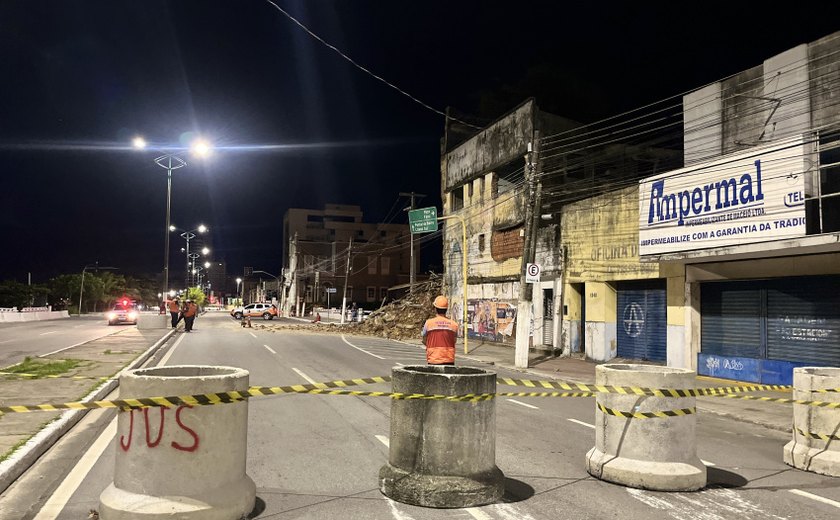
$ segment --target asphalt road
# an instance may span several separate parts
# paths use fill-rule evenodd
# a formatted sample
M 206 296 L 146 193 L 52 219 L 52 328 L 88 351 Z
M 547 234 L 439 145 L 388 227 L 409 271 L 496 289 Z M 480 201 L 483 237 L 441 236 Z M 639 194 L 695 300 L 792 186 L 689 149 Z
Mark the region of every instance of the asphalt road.
M 109 326 L 105 317 L 102 313 L 94 315 L 76 316 L 62 319 L 15 323 L 6 323 L 0 324 L 0 368 L 21 362 L 26 356 L 35 357 L 99 338 L 118 331 L 122 328 L 131 325 L 121 325 Z
M 526 398 L 497 400 L 497 463 L 508 479 L 506 497 L 501 503 L 477 508 L 454 510 L 425 509 L 389 501 L 378 492 L 377 474 L 388 457 L 389 399 L 368 397 L 287 395 L 251 399 L 249 412 L 248 473 L 256 483 L 258 502 L 254 517 L 277 519 L 373 519 L 418 520 L 451 518 L 486 520 L 580 519 L 741 519 L 836 519 L 840 513 L 840 480 L 791 469 L 782 462 L 782 448 L 790 435 L 719 416 L 698 416 L 698 454 L 709 466 L 709 488 L 696 493 L 659 493 L 625 488 L 594 479 L 584 471 L 584 455 L 594 444 L 594 407 L 592 399 Z M 165 364 L 201 364 L 241 366 L 251 371 L 251 385 L 281 385 L 389 374 L 393 365 L 423 363 L 423 354 L 419 347 L 380 339 L 268 332 L 243 329 L 223 314 L 201 316 L 192 334 L 178 334 L 161 355 Z M 99 494 L 112 481 L 114 460 L 113 411 L 95 411 L 0 498 L 0 518 L 79 520 L 97 507 Z M 515 377 L 523 374 L 499 369 L 501 375 Z M 388 389 L 388 385 L 374 385 L 368 388 Z

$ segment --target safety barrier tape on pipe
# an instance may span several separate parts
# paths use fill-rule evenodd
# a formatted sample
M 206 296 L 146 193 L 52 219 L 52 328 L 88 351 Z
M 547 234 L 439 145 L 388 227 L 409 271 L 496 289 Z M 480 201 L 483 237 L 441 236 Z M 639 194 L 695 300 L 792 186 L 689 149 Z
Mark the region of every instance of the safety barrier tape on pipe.
M 793 388 L 788 385 L 745 385 L 726 387 L 682 389 L 660 389 L 640 387 L 632 387 L 605 385 L 591 385 L 580 383 L 570 383 L 558 381 L 541 381 L 504 378 L 497 378 L 498 383 L 510 386 L 523 386 L 535 388 L 553 388 L 566 390 L 599 393 L 608 393 L 632 395 L 643 395 L 659 397 L 683 397 L 712 396 L 757 391 L 789 391 Z
M 636 411 L 632 412 L 622 411 L 609 408 L 604 406 L 600 403 L 596 403 L 598 409 L 605 414 L 626 418 L 643 419 L 676 417 L 689 415 L 697 413 L 695 407 L 680 409 L 662 411 L 644 412 L 640 412 Z
M 815 401 L 794 399 L 765 397 L 757 396 L 735 395 L 727 395 L 722 397 L 737 399 L 755 400 L 758 401 L 784 403 L 796 404 L 834 409 L 840 409 L 840 402 L 835 402 Z
M 815 439 L 819 439 L 827 442 L 834 440 L 840 440 L 840 435 L 830 434 L 824 434 L 812 432 L 805 431 L 799 428 L 795 428 L 796 432 L 803 436 L 809 437 Z

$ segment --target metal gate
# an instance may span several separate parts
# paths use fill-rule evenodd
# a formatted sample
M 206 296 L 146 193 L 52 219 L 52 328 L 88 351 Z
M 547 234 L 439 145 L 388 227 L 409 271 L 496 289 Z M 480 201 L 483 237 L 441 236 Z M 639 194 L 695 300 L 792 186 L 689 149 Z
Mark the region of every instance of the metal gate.
M 617 285 L 617 353 L 619 357 L 655 361 L 665 361 L 667 354 L 666 289 L 664 279 L 640 282 L 624 282 Z
M 554 318 L 553 320 L 554 302 L 553 289 L 545 289 L 543 292 L 543 345 L 553 346 L 553 342 Z

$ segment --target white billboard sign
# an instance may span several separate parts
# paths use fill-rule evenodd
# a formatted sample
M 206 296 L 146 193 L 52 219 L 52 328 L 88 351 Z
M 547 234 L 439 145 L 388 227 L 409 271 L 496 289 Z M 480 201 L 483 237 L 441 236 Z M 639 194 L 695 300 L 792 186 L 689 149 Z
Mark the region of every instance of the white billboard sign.
M 800 237 L 805 235 L 805 175 L 808 169 L 807 147 L 802 137 L 762 148 L 754 148 L 737 155 L 647 178 L 640 182 L 639 198 L 639 225 L 640 255 L 655 255 Z

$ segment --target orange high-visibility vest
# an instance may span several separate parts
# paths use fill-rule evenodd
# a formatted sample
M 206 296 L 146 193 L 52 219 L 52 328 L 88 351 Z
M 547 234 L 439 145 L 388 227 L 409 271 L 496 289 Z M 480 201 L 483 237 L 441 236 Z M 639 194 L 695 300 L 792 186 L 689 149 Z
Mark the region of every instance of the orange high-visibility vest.
M 170 312 L 179 312 L 179 307 L 177 302 L 173 300 L 170 300 L 169 303 L 168 307 Z
M 423 327 L 422 334 L 425 340 L 426 347 L 427 363 L 431 364 L 454 363 L 455 359 L 455 344 L 459 323 L 439 315 L 426 321 Z
M 186 307 L 184 314 L 185 317 L 194 317 L 197 313 L 197 305 L 194 303 L 189 303 Z

